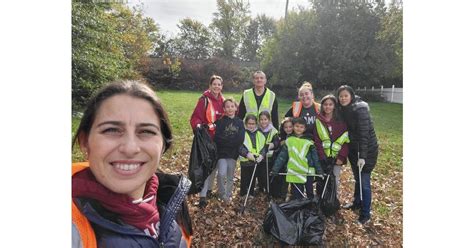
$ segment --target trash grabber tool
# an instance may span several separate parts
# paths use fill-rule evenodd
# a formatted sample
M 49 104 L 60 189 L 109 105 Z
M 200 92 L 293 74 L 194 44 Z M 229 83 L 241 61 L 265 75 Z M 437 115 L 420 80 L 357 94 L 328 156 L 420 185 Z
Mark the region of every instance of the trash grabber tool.
M 301 191 L 294 183 L 292 183 L 293 185 L 304 198 L 307 198 L 306 194 Z
M 321 197 L 322 200 L 323 198 L 324 197 L 327 186 L 329 180 L 330 174 L 328 174 L 326 178 L 325 187 L 324 185 L 323 191 Z
M 242 208 L 240 212 L 242 213 L 240 214 L 243 214 L 245 210 L 246 205 L 248 198 L 250 190 L 252 186 L 253 181 L 255 174 L 258 163 L 255 160 L 255 164 L 251 179 L 250 184 L 249 183 L 248 188 L 246 196 L 243 207 Z
M 361 172 L 362 168 L 358 165 L 356 166 L 358 166 L 359 174 L 359 180 L 360 192 L 360 196 L 361 204 L 363 200 L 362 201 L 363 197 L 362 188 L 362 183 Z M 359 151 L 358 153 L 358 160 L 359 158 Z
M 270 195 L 269 186 L 269 177 L 268 162 L 268 153 L 265 155 L 266 159 L 266 177 L 267 189 L 267 193 L 268 197 Z

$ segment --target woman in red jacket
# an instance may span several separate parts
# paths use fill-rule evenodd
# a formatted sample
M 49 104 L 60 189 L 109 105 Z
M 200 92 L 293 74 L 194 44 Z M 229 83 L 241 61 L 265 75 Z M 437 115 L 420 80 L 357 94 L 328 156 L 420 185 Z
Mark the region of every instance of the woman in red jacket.
M 215 122 L 222 117 L 224 112 L 223 107 L 224 98 L 222 94 L 223 82 L 222 78 L 216 75 L 212 75 L 210 79 L 209 84 L 209 89 L 203 92 L 202 96 L 200 97 L 191 117 L 190 122 L 193 132 L 198 128 L 205 127 L 207 128 L 212 139 L 214 139 L 215 131 Z M 204 208 L 207 204 L 206 197 L 209 190 L 210 192 L 217 172 L 217 167 L 211 173 L 205 181 L 204 185 L 200 193 L 199 207 Z
M 222 78 L 220 76 L 214 75 L 210 77 L 209 85 L 209 89 L 203 92 L 202 96 L 199 99 L 190 119 L 190 124 L 193 130 L 204 125 L 208 126 L 209 133 L 213 139 L 215 132 L 215 122 L 222 117 L 223 113 L 223 104 L 224 98 L 222 94 L 223 82 Z
M 334 95 L 327 95 L 322 98 L 320 113 L 317 115 L 316 126 L 317 135 L 315 135 L 315 143 L 320 161 L 324 171 L 328 174 L 332 171 L 336 179 L 336 185 L 339 186 L 341 166 L 346 163 L 349 151 L 348 142 L 349 144 L 349 138 L 346 124 L 340 117 L 336 108 L 337 100 Z M 318 195 L 321 196 L 323 189 L 323 181 L 318 179 L 317 188 Z M 340 215 L 336 213 L 336 219 L 337 223 L 341 223 L 342 219 Z

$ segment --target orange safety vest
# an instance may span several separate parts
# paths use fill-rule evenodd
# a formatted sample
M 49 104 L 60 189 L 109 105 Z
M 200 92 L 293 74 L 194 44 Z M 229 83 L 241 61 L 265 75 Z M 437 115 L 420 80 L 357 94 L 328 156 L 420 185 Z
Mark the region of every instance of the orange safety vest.
M 207 97 L 205 97 L 206 113 L 206 117 L 210 131 L 214 131 L 215 127 L 214 123 L 218 120 L 215 119 L 217 119 L 214 107 L 213 106 L 212 101 Z M 221 94 L 221 98 L 224 100 L 223 96 Z
M 97 247 L 95 234 L 93 229 L 88 220 L 80 211 L 73 200 L 72 202 L 72 220 L 74 225 L 75 225 L 79 232 L 80 237 L 82 241 L 83 246 L 87 248 L 95 248 Z M 73 163 L 72 170 L 72 175 L 73 175 L 89 167 L 88 162 L 83 162 L 81 163 Z
M 73 200 L 72 203 L 72 220 L 74 224 L 78 230 L 82 241 L 83 247 L 88 248 L 97 248 L 96 237 L 93 229 L 89 221 L 80 211 Z M 73 176 L 77 173 L 89 167 L 89 163 L 87 162 L 72 163 L 72 174 Z M 191 244 L 192 236 L 187 234 L 183 227 L 180 225 L 182 237 L 186 242 L 188 248 L 190 248 Z
M 303 105 L 300 101 L 297 101 L 292 103 L 292 107 L 293 117 L 298 117 L 300 116 Z M 313 100 L 313 105 L 315 109 L 316 113 L 316 114 L 320 114 L 319 113 L 320 104 L 314 101 Z

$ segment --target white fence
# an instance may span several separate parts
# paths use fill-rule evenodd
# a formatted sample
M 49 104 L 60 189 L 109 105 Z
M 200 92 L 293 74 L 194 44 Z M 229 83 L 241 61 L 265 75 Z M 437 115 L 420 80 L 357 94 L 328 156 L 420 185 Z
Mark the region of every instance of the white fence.
M 357 88 L 357 91 L 363 91 L 380 92 L 383 96 L 387 102 L 399 103 L 403 104 L 403 88 L 396 88 L 393 84 L 391 88 L 385 88 L 382 86 L 379 88 L 374 88 L 374 86 L 370 87 L 372 88 L 367 89 L 367 87 L 361 88 Z

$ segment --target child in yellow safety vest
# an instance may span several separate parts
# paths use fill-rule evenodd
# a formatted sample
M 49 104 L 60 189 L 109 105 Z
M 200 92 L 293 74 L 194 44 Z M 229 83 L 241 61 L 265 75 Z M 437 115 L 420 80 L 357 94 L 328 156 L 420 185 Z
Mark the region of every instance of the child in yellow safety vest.
M 268 165 L 266 164 L 267 162 L 266 158 L 264 156 L 264 161 L 261 162 L 257 168 L 256 175 L 257 173 L 257 184 L 259 192 L 264 192 L 268 193 L 267 190 L 267 176 L 273 165 L 273 158 L 272 156 L 273 152 L 268 152 L 275 150 L 275 147 L 278 146 L 278 131 L 271 122 L 270 112 L 266 111 L 262 111 L 259 115 L 259 129 L 265 137 L 265 145 L 267 149 L 266 157 L 268 157 Z
M 272 175 L 276 175 L 283 166 L 287 163 L 287 169 L 286 182 L 291 183 L 291 195 L 290 199 L 295 199 L 305 197 L 303 192 L 306 191 L 306 197 L 310 198 L 314 197 L 313 187 L 314 176 L 306 176 L 308 175 L 321 174 L 323 173 L 320 165 L 316 149 L 311 137 L 303 135 L 306 127 L 306 121 L 301 118 L 293 118 L 293 129 L 294 135 L 288 137 L 279 154 L 276 160 L 271 173 Z
M 257 163 L 262 162 L 267 151 L 265 144 L 265 137 L 262 133 L 257 127 L 257 118 L 254 114 L 250 114 L 245 117 L 244 123 L 245 125 L 245 136 L 243 145 L 239 149 L 241 172 L 240 197 L 247 194 L 248 187 L 250 187 L 250 191 L 249 193 L 250 197 L 255 196 L 254 190 L 255 182 L 255 174 L 253 181 L 252 178 L 253 171 Z M 252 185 L 249 184 L 252 180 Z

